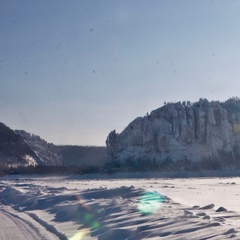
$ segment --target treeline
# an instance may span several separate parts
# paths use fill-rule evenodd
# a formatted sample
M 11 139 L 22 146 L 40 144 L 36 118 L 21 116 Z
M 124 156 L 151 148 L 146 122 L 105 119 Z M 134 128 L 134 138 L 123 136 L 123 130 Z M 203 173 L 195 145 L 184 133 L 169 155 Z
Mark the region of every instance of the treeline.
M 223 151 L 224 152 L 220 152 L 219 157 L 210 157 L 204 158 L 198 161 L 196 161 L 186 158 L 177 161 L 173 161 L 170 157 L 166 157 L 164 161 L 160 162 L 148 160 L 138 160 L 128 159 L 124 162 L 112 161 L 107 162 L 104 167 L 103 171 L 110 174 L 118 172 L 149 172 L 147 171 L 154 172 L 173 172 L 184 171 L 188 172 L 189 171 L 196 172 L 204 170 L 205 171 L 213 171 L 217 170 L 222 171 L 227 170 L 240 170 L 240 157 L 237 161 L 231 153 L 227 153 Z
M 211 171 L 216 170 L 223 171 L 227 169 L 232 170 L 240 170 L 240 161 L 236 161 L 228 156 L 225 158 L 206 158 L 196 162 L 189 159 L 183 159 L 176 162 L 173 162 L 171 158 L 166 158 L 164 162 L 148 161 L 136 161 L 130 159 L 123 163 L 117 162 L 107 162 L 104 166 L 88 165 L 83 164 L 78 166 L 20 166 L 16 167 L 6 166 L 0 168 L 0 176 L 12 174 L 29 174 L 52 175 L 60 175 L 83 174 L 91 174 L 98 173 L 113 174 L 119 172 L 167 172 L 190 171 L 197 172 L 203 170 Z
M 82 146 L 70 145 L 66 145 L 64 146 L 58 146 L 59 152 L 62 158 L 63 164 L 65 166 L 78 166 L 76 167 L 83 166 L 97 166 L 99 167 L 104 165 L 106 161 L 107 155 L 107 149 L 106 147 L 92 146 Z
M 87 166 L 83 165 L 85 166 L 31 166 L 5 167 L 1 167 L 0 170 L 0 176 L 2 176 L 12 174 L 35 174 L 48 175 L 50 174 L 55 175 L 74 174 L 85 174 L 98 173 L 102 172 L 102 168 L 98 166 Z

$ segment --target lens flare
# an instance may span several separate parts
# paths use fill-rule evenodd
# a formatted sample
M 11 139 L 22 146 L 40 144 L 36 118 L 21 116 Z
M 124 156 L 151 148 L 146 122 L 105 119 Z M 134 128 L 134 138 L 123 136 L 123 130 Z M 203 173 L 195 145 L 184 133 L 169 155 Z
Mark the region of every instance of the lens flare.
M 88 211 L 90 211 L 90 209 L 88 205 L 86 204 L 84 198 L 79 195 L 76 195 L 76 198 L 83 208 L 84 208 Z
M 68 239 L 71 240 L 80 240 L 84 239 L 88 236 L 91 236 L 91 232 L 99 229 L 101 226 L 100 222 L 98 221 L 98 217 L 97 215 L 90 207 L 87 203 L 87 199 L 86 201 L 83 196 L 77 195 L 76 194 L 76 198 L 77 200 L 80 204 L 82 208 L 79 209 L 79 223 L 81 223 L 83 228 L 84 229 L 79 230 L 75 235 Z
M 92 224 L 91 225 L 91 229 L 94 230 L 101 228 L 100 227 L 100 223 L 99 222 L 95 220 L 95 222 L 94 220 Z
M 84 218 L 84 220 L 85 224 L 89 224 L 90 223 L 92 219 L 91 218 L 91 214 L 90 213 L 86 213 L 83 218 Z
M 88 236 L 90 236 L 90 234 L 89 229 L 81 229 L 81 231 L 77 232 L 74 236 L 69 239 L 70 240 L 81 240 Z
M 161 204 L 163 201 L 163 197 L 159 194 L 155 192 L 146 192 L 137 202 L 138 206 L 138 210 L 143 214 L 148 215 L 146 214 L 151 214 L 155 212 L 160 208 Z

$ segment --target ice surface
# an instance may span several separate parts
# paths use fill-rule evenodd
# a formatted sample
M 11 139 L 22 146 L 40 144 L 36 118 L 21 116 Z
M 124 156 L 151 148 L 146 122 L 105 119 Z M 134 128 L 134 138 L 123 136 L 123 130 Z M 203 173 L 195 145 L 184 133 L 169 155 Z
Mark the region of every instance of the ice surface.
M 97 175 L 95 180 L 93 174 L 89 180 L 87 176 L 76 176 L 72 177 L 66 176 L 47 177 L 33 176 L 13 176 L 0 179 L 0 209 L 1 239 L 9 239 L 9 236 L 18 235 L 20 239 L 30 239 L 36 236 L 40 239 L 67 239 L 71 240 L 92 239 L 116 240 L 157 239 L 225 239 L 229 238 L 240 239 L 239 227 L 240 219 L 239 193 L 240 187 L 240 178 L 181 178 L 177 179 L 157 178 L 100 179 Z

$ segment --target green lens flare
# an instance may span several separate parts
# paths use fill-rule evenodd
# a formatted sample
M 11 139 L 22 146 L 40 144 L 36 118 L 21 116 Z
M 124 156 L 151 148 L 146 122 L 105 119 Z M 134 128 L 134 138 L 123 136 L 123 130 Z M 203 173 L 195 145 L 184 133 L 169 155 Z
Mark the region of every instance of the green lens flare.
M 93 223 L 91 225 L 91 229 L 94 230 L 98 229 L 100 227 L 100 223 L 97 221 L 93 221 Z
M 91 222 L 92 218 L 91 219 L 91 214 L 90 213 L 86 213 L 84 216 L 85 224 L 87 224 Z
M 138 210 L 143 214 L 151 214 L 157 211 L 160 207 L 163 200 L 162 196 L 159 194 L 155 192 L 146 192 L 137 202 L 138 206 Z

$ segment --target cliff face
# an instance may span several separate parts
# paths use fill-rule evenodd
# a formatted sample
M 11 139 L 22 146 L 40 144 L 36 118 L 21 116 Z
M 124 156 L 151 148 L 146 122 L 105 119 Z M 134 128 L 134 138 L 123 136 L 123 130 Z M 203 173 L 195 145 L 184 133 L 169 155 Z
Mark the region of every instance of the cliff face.
M 209 102 L 205 99 L 202 99 L 197 102 L 192 104 L 188 102 L 168 104 L 151 112 L 151 114 L 144 117 L 137 118 L 126 127 L 122 133 L 117 134 L 115 130 L 110 133 L 107 139 L 106 143 L 108 151 L 108 161 L 120 164 L 134 163 L 138 167 L 142 165 L 149 165 L 161 168 L 172 168 L 177 169 L 181 168 L 194 169 L 204 168 L 211 169 L 226 167 L 236 167 L 240 158 L 240 101 L 237 99 L 231 99 L 223 103 L 217 101 Z

